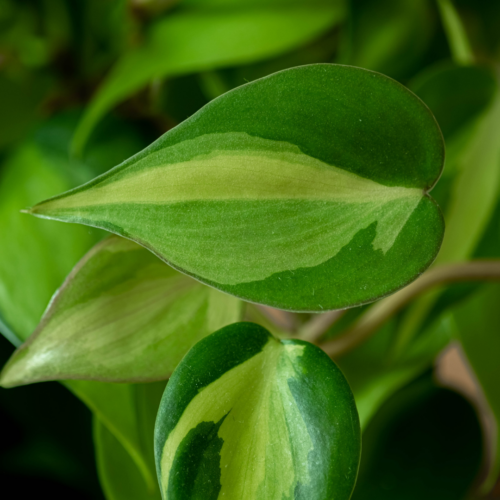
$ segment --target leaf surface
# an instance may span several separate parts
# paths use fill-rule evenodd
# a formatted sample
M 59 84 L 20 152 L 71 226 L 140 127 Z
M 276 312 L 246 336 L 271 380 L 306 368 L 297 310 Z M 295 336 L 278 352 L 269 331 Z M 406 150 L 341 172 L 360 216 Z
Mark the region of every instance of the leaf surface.
M 408 90 L 383 75 L 351 67 L 320 64 L 285 70 L 222 95 L 139 154 L 83 186 L 31 208 L 32 215 L 100 227 L 139 242 L 174 267 L 214 287 L 248 300 L 284 309 L 314 311 L 343 308 L 375 300 L 410 283 L 434 260 L 444 232 L 441 213 L 427 193 L 440 175 L 444 153 L 441 133 L 430 111 Z
M 113 68 L 90 104 L 75 134 L 72 147 L 76 152 L 81 152 L 92 129 L 107 111 L 155 79 L 185 74 L 228 66 L 245 64 L 274 56 L 295 48 L 319 35 L 329 27 L 342 21 L 345 15 L 345 1 L 321 1 L 310 5 L 262 6 L 239 9 L 186 9 L 162 18 L 152 25 L 142 46 L 124 55 Z
M 228 498 L 270 500 L 286 498 L 321 500 L 326 498 L 349 499 L 355 482 L 360 454 L 360 437 L 359 422 L 353 397 L 345 378 L 333 362 L 319 348 L 302 341 L 278 341 L 260 326 L 250 323 L 238 323 L 227 327 L 201 341 L 187 354 L 172 376 L 160 404 L 155 431 L 155 452 L 157 469 L 163 498 L 169 500 L 199 498 L 210 500 Z
M 124 445 L 123 439 L 119 440 L 116 433 L 110 431 L 110 427 L 97 416 L 94 420 L 94 441 L 96 448 L 96 459 L 100 480 L 107 500 L 152 500 L 161 498 L 157 480 L 154 473 L 154 453 L 153 449 L 154 427 L 157 411 L 165 385 L 164 381 L 151 384 L 125 385 L 133 399 L 133 407 L 128 410 L 128 414 L 133 416 L 135 437 L 134 441 L 142 459 L 139 469 L 134 456 Z M 101 387 L 112 388 L 112 384 L 101 384 Z M 127 406 L 120 406 L 125 411 Z
M 69 163 L 67 152 L 68 142 L 74 123 L 74 115 L 65 114 L 55 117 L 38 129 L 34 139 L 23 145 L 5 160 L 1 170 L 0 195 L 0 230 L 3 237 L 0 247 L 0 331 L 16 346 L 28 338 L 35 328 L 51 296 L 77 261 L 92 245 L 100 235 L 85 230 L 58 228 L 47 222 L 33 220 L 18 211 L 34 202 L 38 197 L 53 194 L 59 190 L 68 188 L 97 174 L 144 146 L 141 136 L 121 122 L 103 122 L 103 127 L 89 146 L 84 159 L 75 163 Z M 96 414 L 107 427 L 120 441 L 150 484 L 155 484 L 154 470 L 150 472 L 138 436 L 135 413 L 136 399 L 133 385 L 123 384 L 107 384 L 91 381 L 73 380 L 62 382 Z
M 120 442 L 96 417 L 94 420 L 94 442 L 96 449 L 96 463 L 100 481 L 107 500 L 160 500 L 161 496 L 159 490 L 151 492 L 147 487 L 135 464 Z
M 147 250 L 131 241 L 113 236 L 95 246 L 75 268 L 53 298 L 37 329 L 27 342 L 16 351 L 4 368 L 0 377 L 0 384 L 6 387 L 48 380 L 83 379 L 120 382 L 156 380 L 167 378 L 188 350 L 201 338 L 240 319 L 241 302 L 233 297 L 208 287 L 169 267 Z

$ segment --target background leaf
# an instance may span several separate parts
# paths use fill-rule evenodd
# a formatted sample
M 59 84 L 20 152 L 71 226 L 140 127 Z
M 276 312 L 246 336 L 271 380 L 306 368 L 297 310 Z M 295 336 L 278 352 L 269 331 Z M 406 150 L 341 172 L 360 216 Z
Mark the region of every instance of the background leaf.
M 133 500 L 162 499 L 159 490 L 151 492 L 147 487 L 135 464 L 114 435 L 96 418 L 94 421 L 94 441 L 96 448 L 96 459 L 101 483 L 107 500 Z
M 81 153 L 89 135 L 98 120 L 115 105 L 149 83 L 153 79 L 207 70 L 219 67 L 248 63 L 293 49 L 319 35 L 332 25 L 342 21 L 345 10 L 343 1 L 317 3 L 308 7 L 288 5 L 284 8 L 258 7 L 241 10 L 192 10 L 180 11 L 159 20 L 151 26 L 143 46 L 124 55 L 112 70 L 89 106 L 75 134 L 72 147 L 74 151 Z
M 156 415 L 165 384 L 162 383 L 135 385 L 134 387 L 136 398 L 135 412 L 137 417 L 136 425 L 139 442 L 150 474 L 147 483 L 129 454 L 114 434 L 110 432 L 108 427 L 102 424 L 98 418 L 94 418 L 94 440 L 96 448 L 97 463 L 99 474 L 107 500 L 133 500 L 162 499 L 154 472 L 153 438 Z M 149 480 L 152 473 L 153 482 Z
M 17 346 L 31 334 L 50 298 L 71 268 L 100 235 L 73 226 L 60 231 L 44 221 L 36 221 L 18 212 L 42 193 L 52 193 L 64 186 L 69 187 L 103 171 L 114 163 L 124 158 L 120 155 L 132 154 L 144 145 L 143 135 L 132 129 L 128 125 L 113 119 L 103 123 L 88 149 L 84 159 L 78 162 L 69 162 L 67 153 L 69 141 L 78 116 L 75 112 L 58 116 L 38 129 L 33 140 L 13 152 L 2 165 L 0 190 L 6 195 L 0 198 L 0 228 L 4 236 L 0 250 L 0 319 L 8 320 L 10 325 L 0 324 L 0 331 Z M 148 472 L 142 452 L 137 440 L 134 419 L 130 412 L 135 410 L 135 402 L 130 386 L 83 381 L 69 381 L 65 384 L 94 412 L 99 416 L 121 441 L 135 460 L 143 474 L 148 475 L 152 484 L 156 481 L 154 471 Z
M 407 76 L 420 61 L 432 38 L 435 23 L 432 15 L 430 3 L 426 0 L 352 0 L 350 24 L 347 28 L 339 62 L 350 64 L 381 72 L 397 79 Z
M 438 263 L 459 261 L 470 257 L 494 211 L 500 190 L 500 142 L 498 141 L 497 128 L 500 121 L 500 90 L 496 81 L 495 96 L 490 106 L 477 122 L 473 133 L 457 164 L 459 170 L 451 192 L 450 204 L 445 215 L 447 230 L 441 251 L 437 259 Z
M 0 424 L 2 431 L 0 443 L 0 476 L 3 492 L 14 491 L 21 498 L 39 495 L 42 492 L 49 492 L 51 499 L 58 500 L 99 500 L 103 499 L 96 471 L 91 431 L 91 415 L 84 405 L 57 383 L 30 385 L 15 391 L 0 389 Z M 0 336 L 0 364 L 4 363 L 13 350 L 12 345 L 4 338 Z
M 68 161 L 67 147 L 78 116 L 73 112 L 55 118 L 38 129 L 33 140 L 26 143 L 7 157 L 0 172 L 1 177 L 0 192 L 0 232 L 3 240 L 0 249 L 0 316 L 19 338 L 16 342 L 27 339 L 36 326 L 50 298 L 74 265 L 101 236 L 96 230 L 73 227 L 59 228 L 45 221 L 36 221 L 20 212 L 42 196 L 53 195 L 62 189 L 68 189 L 104 171 L 114 163 L 144 146 L 143 138 L 113 120 L 104 124 L 83 160 L 75 163 Z
M 89 379 L 105 381 L 147 381 L 167 378 L 191 346 L 205 336 L 240 319 L 242 305 L 239 300 L 208 287 L 172 269 L 147 250 L 132 242 L 118 237 L 110 237 L 93 248 L 75 268 L 53 298 L 38 327 L 27 343 L 20 347 L 1 372 L 0 384 L 6 387 L 46 380 Z
M 481 461 L 481 437 L 479 425 L 473 409 L 464 399 L 451 391 L 435 388 L 429 374 L 413 383 L 389 400 L 369 426 L 363 436 L 363 455 L 358 482 L 352 500 L 390 500 L 395 499 L 415 500 L 425 498 L 431 500 L 445 499 L 454 500 L 466 497 L 471 484 L 478 473 Z

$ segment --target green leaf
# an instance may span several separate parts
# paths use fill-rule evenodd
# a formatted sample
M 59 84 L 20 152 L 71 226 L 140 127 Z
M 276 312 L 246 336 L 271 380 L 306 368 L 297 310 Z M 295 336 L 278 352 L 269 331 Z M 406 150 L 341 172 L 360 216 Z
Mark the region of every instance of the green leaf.
M 52 80 L 46 76 L 34 73 L 25 78 L 10 78 L 4 74 L 0 74 L 0 108 L 2 111 L 0 118 L 0 150 L 19 139 L 27 132 L 40 117 L 40 112 L 39 108 L 42 101 L 46 96 Z
M 53 118 L 38 130 L 34 139 L 21 147 L 8 158 L 2 166 L 0 188 L 0 234 L 9 236 L 2 239 L 0 248 L 0 330 L 15 345 L 28 338 L 37 324 L 51 296 L 77 261 L 94 243 L 100 235 L 78 228 L 58 228 L 46 221 L 35 221 L 18 211 L 31 204 L 41 195 L 50 195 L 61 189 L 66 189 L 103 171 L 114 163 L 133 153 L 144 144 L 141 136 L 121 122 L 110 121 L 101 128 L 89 147 L 82 161 L 74 163 L 68 161 L 67 146 L 75 121 L 75 116 L 66 114 Z M 154 470 L 149 471 L 138 440 L 134 414 L 136 402 L 132 386 L 121 384 L 106 384 L 88 381 L 69 381 L 64 384 L 84 402 L 108 427 L 126 448 L 150 484 L 155 484 Z
M 455 262 L 470 258 L 494 212 L 500 191 L 500 142 L 498 138 L 498 128 L 500 124 L 500 87 L 497 79 L 494 96 L 486 111 L 478 118 L 474 126 L 470 139 L 465 146 L 458 160 L 457 167 L 458 171 L 452 187 L 450 203 L 445 215 L 447 225 L 447 229 L 441 250 L 437 258 L 438 263 L 444 263 Z
M 161 500 L 161 496 L 159 490 L 151 492 L 147 486 L 130 456 L 112 433 L 96 418 L 94 418 L 94 442 L 96 449 L 96 463 L 99 476 L 102 487 L 107 500 Z
M 443 314 L 425 329 L 420 336 L 411 343 L 401 357 L 394 359 L 391 355 L 398 324 L 394 318 L 373 335 L 369 340 L 338 360 L 339 366 L 348 379 L 354 395 L 360 419 L 361 427 L 363 433 L 385 402 L 406 385 L 432 367 L 435 357 L 447 344 L 455 332 L 453 322 L 447 314 Z
M 152 429 L 148 431 L 149 421 L 156 416 L 160 394 L 156 397 L 154 392 L 162 391 L 166 382 L 159 382 L 152 384 L 114 384 L 83 380 L 72 380 L 63 382 L 66 387 L 85 403 L 97 418 L 120 443 L 123 448 L 129 455 L 143 479 L 148 490 L 154 491 L 157 483 L 154 468 L 154 459 L 152 447 L 153 439 Z M 153 412 L 153 417 L 149 414 Z
M 414 79 L 410 88 L 417 95 L 427 104 L 436 118 L 446 140 L 451 139 L 490 105 L 496 93 L 497 83 L 493 72 L 490 68 L 482 66 L 459 66 L 447 61 L 433 66 L 425 70 Z
M 489 460 L 490 468 L 482 486 L 485 494 L 494 486 L 500 472 L 500 394 L 498 389 L 500 382 L 500 365 L 499 361 L 500 343 L 500 312 L 499 308 L 500 298 L 500 285 L 495 284 L 486 286 L 465 303 L 456 308 L 454 312 L 456 320 L 456 325 L 462 345 L 468 359 L 485 395 L 493 415 L 495 426 L 496 441 L 491 443 Z
M 321 64 L 285 70 L 222 95 L 139 154 L 104 175 L 83 186 L 31 208 L 32 215 L 100 227 L 139 242 L 174 267 L 210 285 L 247 300 L 291 310 L 316 311 L 342 308 L 368 302 L 401 288 L 417 277 L 434 259 L 443 236 L 443 224 L 439 209 L 427 193 L 440 175 L 444 153 L 441 133 L 432 115 L 422 102 L 401 85 L 379 74 L 345 66 Z
M 468 494 L 478 473 L 481 460 L 481 430 L 473 407 L 456 393 L 434 386 L 432 379 L 432 373 L 428 374 L 401 390 L 388 401 L 363 434 L 363 452 L 358 481 L 351 500 L 454 500 L 471 498 Z
M 398 79 L 409 76 L 415 66 L 421 59 L 432 38 L 435 24 L 432 19 L 429 2 L 425 0 L 351 0 L 351 24 L 340 55 L 341 62 L 381 72 Z
M 0 248 L 0 317 L 15 334 L 11 339 L 18 345 L 32 333 L 51 297 L 77 262 L 101 236 L 100 232 L 76 227 L 57 227 L 45 221 L 37 221 L 19 212 L 43 197 L 50 196 L 89 180 L 143 147 L 145 143 L 144 138 L 128 125 L 112 120 L 102 123 L 82 160 L 75 162 L 68 161 L 68 144 L 78 116 L 72 112 L 54 117 L 42 125 L 32 138 L 7 157 L 0 170 L 0 233 L 2 237 Z
M 439 124 L 446 142 L 446 159 L 442 177 L 433 192 L 433 196 L 445 212 L 450 198 L 452 185 L 459 169 L 458 164 L 462 159 L 462 155 L 470 142 L 476 130 L 476 121 L 489 107 L 495 98 L 497 83 L 494 74 L 489 67 L 471 66 L 459 66 L 449 61 L 444 61 L 436 64 L 424 70 L 411 82 L 410 89 L 414 92 L 429 106 Z
M 128 240 L 114 236 L 105 240 L 92 249 L 75 268 L 53 298 L 37 329 L 27 342 L 16 351 L 4 368 L 0 377 L 0 385 L 8 387 L 48 380 L 87 379 L 106 381 L 144 381 L 168 378 L 185 353 L 200 339 L 224 326 L 239 320 L 241 315 L 241 301 L 208 287 L 169 267 L 147 250 Z
M 92 130 L 101 117 L 114 106 L 157 78 L 180 75 L 222 67 L 249 63 L 274 56 L 297 47 L 319 35 L 329 27 L 342 21 L 345 14 L 344 1 L 321 1 L 307 6 L 296 5 L 277 7 L 259 7 L 243 9 L 213 10 L 180 10 L 155 22 L 148 31 L 144 45 L 126 54 L 117 62 L 91 102 L 75 134 L 72 147 L 76 153 L 81 153 Z
M 107 500 L 147 500 L 162 499 L 154 473 L 154 462 L 153 443 L 154 425 L 159 404 L 165 383 L 133 385 L 135 396 L 135 409 L 138 438 L 148 469 L 148 479 L 153 479 L 147 482 L 130 455 L 124 447 L 121 441 L 110 431 L 108 426 L 103 424 L 99 418 L 94 418 L 94 441 L 96 448 L 97 467 L 101 483 Z
M 319 348 L 302 341 L 278 341 L 260 326 L 250 323 L 239 323 L 227 327 L 199 342 L 186 356 L 172 375 L 159 408 L 155 434 L 155 450 L 157 469 L 163 498 L 168 500 L 199 498 L 210 500 L 228 498 L 269 500 L 280 498 L 326 499 L 349 500 L 355 482 L 360 454 L 360 439 L 359 422 L 352 394 L 344 376 L 332 361 Z
M 4 164 L 1 172 L 0 195 L 0 232 L 3 236 L 0 248 L 0 314 L 21 340 L 25 340 L 35 328 L 51 296 L 77 261 L 97 241 L 97 234 L 79 227 L 59 228 L 45 221 L 35 221 L 19 212 L 41 197 L 53 195 L 62 189 L 67 189 L 76 184 L 68 173 L 58 168 L 35 144 L 27 144 L 8 158 Z
M 441 249 L 434 264 L 443 264 L 463 261 L 472 257 L 494 215 L 500 192 L 500 142 L 498 138 L 498 128 L 500 124 L 500 85 L 496 77 L 494 93 L 488 106 L 472 123 L 465 136 L 458 137 L 462 142 L 459 146 L 460 153 L 456 155 L 456 164 L 445 213 L 446 231 Z M 424 294 L 410 307 L 402 323 L 400 330 L 397 350 L 415 336 L 440 296 L 442 289 L 435 289 Z

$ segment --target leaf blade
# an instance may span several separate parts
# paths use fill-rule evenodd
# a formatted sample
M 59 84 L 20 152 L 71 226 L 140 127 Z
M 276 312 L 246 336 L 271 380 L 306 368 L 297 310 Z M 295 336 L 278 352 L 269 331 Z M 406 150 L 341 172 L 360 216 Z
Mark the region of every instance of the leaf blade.
M 354 484 L 359 458 L 359 424 L 352 394 L 342 374 L 322 351 L 307 343 L 296 341 L 276 342 L 263 327 L 248 323 L 239 323 L 222 329 L 195 346 L 176 370 L 163 397 L 158 416 L 155 434 L 156 461 L 164 498 L 176 499 L 181 492 L 191 499 L 196 494 L 208 495 L 212 498 L 273 498 L 294 493 L 301 498 L 328 498 L 334 495 L 340 499 L 349 498 Z M 207 458 L 220 464 L 220 470 L 208 467 Z M 194 468 L 182 468 L 189 456 L 192 464 L 198 462 Z M 276 467 L 266 466 L 266 456 Z M 236 345 L 245 347 L 234 350 Z
M 49 380 L 85 379 L 120 382 L 148 381 L 166 379 L 190 347 L 203 337 L 224 326 L 240 319 L 241 304 L 238 300 L 209 288 L 175 271 L 160 261 L 145 249 L 130 241 L 113 236 L 96 245 L 79 263 L 53 298 L 41 322 L 29 341 L 16 351 L 2 371 L 0 384 L 11 387 L 17 385 Z
M 33 215 L 100 227 L 134 240 L 147 247 L 172 266 L 212 286 L 242 298 L 289 310 L 316 311 L 348 307 L 372 301 L 409 283 L 433 261 L 442 240 L 443 224 L 440 212 L 427 193 L 441 173 L 444 152 L 441 132 L 426 106 L 403 87 L 382 75 L 351 67 L 320 64 L 285 70 L 223 95 L 136 156 L 88 184 L 31 208 Z M 345 282 L 335 281 L 336 273 L 347 265 L 350 272 Z M 328 292 L 330 285 L 343 286 L 345 291 Z M 401 260 L 397 268 L 393 259 Z

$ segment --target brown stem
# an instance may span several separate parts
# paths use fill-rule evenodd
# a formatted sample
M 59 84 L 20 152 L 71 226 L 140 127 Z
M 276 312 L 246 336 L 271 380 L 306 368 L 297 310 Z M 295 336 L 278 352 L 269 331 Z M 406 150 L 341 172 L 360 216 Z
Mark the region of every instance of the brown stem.
M 258 304 L 256 306 L 263 315 L 276 326 L 287 333 L 291 333 L 295 331 L 296 327 L 296 320 L 294 314 L 290 312 Z
M 373 334 L 389 319 L 417 296 L 436 286 L 454 282 L 473 281 L 500 281 L 500 260 L 480 260 L 461 263 L 445 265 L 430 269 L 415 281 L 406 287 L 387 298 L 382 300 L 369 309 L 350 329 L 338 337 L 321 344 L 321 348 L 331 357 L 338 357 L 348 352 L 366 340 Z
M 300 329 L 297 335 L 297 338 L 313 343 L 318 343 L 329 328 L 345 314 L 346 310 L 334 310 L 313 317 Z

